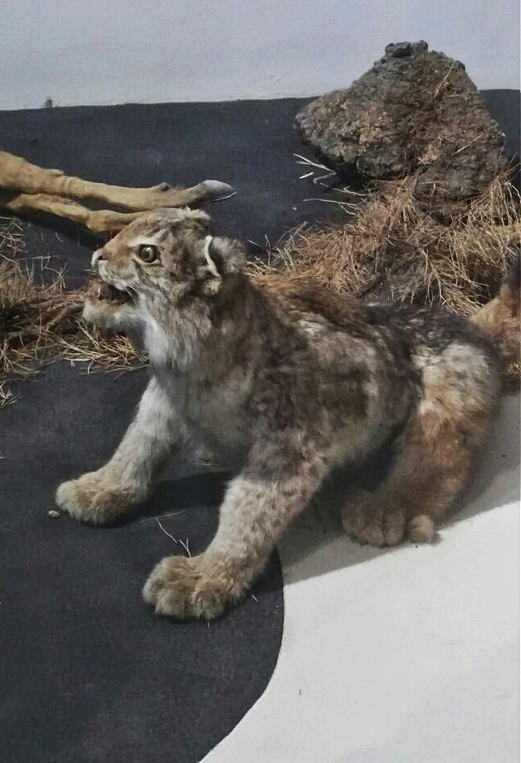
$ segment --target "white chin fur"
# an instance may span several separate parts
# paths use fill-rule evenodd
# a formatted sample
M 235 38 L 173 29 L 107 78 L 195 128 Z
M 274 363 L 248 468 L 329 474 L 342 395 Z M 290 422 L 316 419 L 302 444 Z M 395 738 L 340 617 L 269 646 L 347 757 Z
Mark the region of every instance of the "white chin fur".
M 103 329 L 123 329 L 126 323 L 131 320 L 132 308 L 125 304 L 120 305 L 102 301 L 96 301 L 86 300 L 83 310 L 82 316 L 85 321 L 93 324 Z
M 85 321 L 89 323 L 97 324 L 99 318 L 101 317 L 100 304 L 97 303 L 90 300 L 86 300 L 83 307 L 82 316 Z

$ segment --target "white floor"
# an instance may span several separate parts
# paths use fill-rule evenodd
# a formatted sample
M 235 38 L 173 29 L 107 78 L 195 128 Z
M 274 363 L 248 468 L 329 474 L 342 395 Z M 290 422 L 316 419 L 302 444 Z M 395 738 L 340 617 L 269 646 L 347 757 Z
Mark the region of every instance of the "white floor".
M 455 763 L 517 763 L 519 759 L 519 498 L 520 487 L 519 398 L 506 399 L 489 445 L 456 519 L 441 532 L 438 544 L 418 548 L 410 544 L 388 551 L 362 548 L 323 524 L 313 527 L 313 519 L 305 516 L 280 547 L 284 571 L 285 619 L 283 640 L 278 663 L 266 692 L 227 738 L 204 759 L 208 763 Z

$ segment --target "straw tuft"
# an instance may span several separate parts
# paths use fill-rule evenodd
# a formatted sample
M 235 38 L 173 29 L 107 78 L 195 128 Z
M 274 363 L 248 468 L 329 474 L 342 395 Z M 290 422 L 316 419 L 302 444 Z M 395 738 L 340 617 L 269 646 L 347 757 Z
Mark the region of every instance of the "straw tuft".
M 505 273 L 512 251 L 521 241 L 520 197 L 514 186 L 504 177 L 497 177 L 480 195 L 469 202 L 430 204 L 428 199 L 415 195 L 415 178 L 379 183 L 354 203 L 341 201 L 339 205 L 345 212 L 345 220 L 320 226 L 302 226 L 290 232 L 269 255 L 268 262 L 254 261 L 249 267 L 250 276 L 260 284 L 273 273 L 287 272 L 298 278 L 313 279 L 336 290 L 367 300 L 391 300 L 427 304 L 441 304 L 452 310 L 469 315 L 492 297 Z
M 0 409 L 16 401 L 16 397 L 11 387 L 11 382 L 36 375 L 44 365 L 60 358 L 74 364 L 82 364 L 88 373 L 98 370 L 113 371 L 123 371 L 142 366 L 145 361 L 137 359 L 129 341 L 121 335 L 103 335 L 96 329 L 86 324 L 81 317 L 84 295 L 84 290 L 69 291 L 65 290 L 62 273 L 45 272 L 47 283 L 37 283 L 34 271 L 25 266 L 23 257 L 24 245 L 21 227 L 15 219 L 0 219 Z

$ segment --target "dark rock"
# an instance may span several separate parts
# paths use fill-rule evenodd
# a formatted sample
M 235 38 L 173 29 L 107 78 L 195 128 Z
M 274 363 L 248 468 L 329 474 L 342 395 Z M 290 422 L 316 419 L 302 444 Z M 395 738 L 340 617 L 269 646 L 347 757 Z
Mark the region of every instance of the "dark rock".
M 322 161 L 341 175 L 351 175 L 356 172 L 369 179 L 388 179 L 416 175 L 418 179 L 418 192 L 440 192 L 448 199 L 468 198 L 488 184 L 508 164 L 503 152 L 504 136 L 489 114 L 475 86 L 467 75 L 463 64 L 440 53 L 428 50 L 427 42 L 421 41 L 416 43 L 404 42 L 387 45 L 385 55 L 347 89 L 332 91 L 310 103 L 297 114 L 295 123 L 305 142 L 312 146 Z

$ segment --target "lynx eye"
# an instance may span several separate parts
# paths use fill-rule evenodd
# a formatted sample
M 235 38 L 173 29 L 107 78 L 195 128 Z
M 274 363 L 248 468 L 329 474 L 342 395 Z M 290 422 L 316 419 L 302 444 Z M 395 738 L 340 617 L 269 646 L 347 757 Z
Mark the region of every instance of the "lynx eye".
M 147 263 L 151 263 L 155 261 L 159 258 L 159 254 L 158 249 L 156 246 L 149 244 L 145 244 L 140 246 L 137 253 L 139 257 L 143 262 Z

